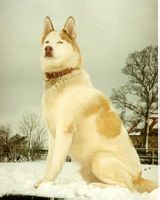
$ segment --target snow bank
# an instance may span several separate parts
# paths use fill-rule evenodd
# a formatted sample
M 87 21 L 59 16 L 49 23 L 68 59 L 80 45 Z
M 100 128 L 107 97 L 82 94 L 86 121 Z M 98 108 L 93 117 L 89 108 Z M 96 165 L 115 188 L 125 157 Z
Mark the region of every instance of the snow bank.
M 87 185 L 83 180 L 79 173 L 79 167 L 75 162 L 70 163 L 66 163 L 61 173 L 58 177 L 54 184 L 52 183 L 47 183 L 41 184 L 38 189 L 34 189 L 33 185 L 35 181 L 42 173 L 45 166 L 45 162 L 23 162 L 21 163 L 0 163 L 0 196 L 8 194 L 13 194 L 11 195 L 17 194 L 38 196 L 53 197 L 65 198 L 69 198 L 77 200 L 89 200 L 87 199 L 96 200 L 140 200 L 158 200 L 157 193 L 158 195 L 158 190 L 154 190 L 153 192 L 149 193 L 143 193 L 141 194 L 137 192 L 133 193 L 127 189 L 116 186 L 103 189 L 92 185 Z M 153 180 L 157 180 L 157 166 L 143 165 L 143 171 L 144 177 L 149 178 Z

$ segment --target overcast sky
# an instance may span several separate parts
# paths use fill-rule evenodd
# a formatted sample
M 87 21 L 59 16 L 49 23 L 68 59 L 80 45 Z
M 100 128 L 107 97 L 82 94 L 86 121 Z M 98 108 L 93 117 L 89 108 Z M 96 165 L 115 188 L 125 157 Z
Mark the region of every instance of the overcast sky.
M 67 0 L 0 0 L 0 42 L 1 46 L 0 51 L 0 122 L 16 122 L 26 111 L 32 111 L 41 112 L 42 78 L 40 63 L 40 40 L 43 27 L 43 23 L 45 16 L 51 16 L 55 29 L 61 29 L 69 16 L 74 16 L 76 23 L 78 35 L 78 40 L 84 59 L 84 64 L 86 69 L 90 75 L 95 87 L 102 91 L 106 96 L 110 96 L 113 88 L 117 88 L 125 83 L 125 77 L 121 72 L 128 54 L 136 50 L 140 50 L 149 45 L 157 45 L 157 0 Z

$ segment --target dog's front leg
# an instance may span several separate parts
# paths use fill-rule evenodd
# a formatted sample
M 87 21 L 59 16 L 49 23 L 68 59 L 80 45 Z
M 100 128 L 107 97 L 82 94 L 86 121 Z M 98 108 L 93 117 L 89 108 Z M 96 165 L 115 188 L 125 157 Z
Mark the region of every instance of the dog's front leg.
M 47 182 L 54 181 L 57 176 L 61 170 L 62 167 L 65 161 L 67 155 L 71 146 L 73 137 L 73 131 L 63 128 L 57 128 L 56 134 L 55 135 L 54 148 L 52 156 L 53 156 L 51 160 L 51 165 L 49 170 L 46 174 L 44 178 L 35 186 L 37 188 L 41 182 Z
M 47 157 L 46 168 L 44 174 L 44 178 L 46 174 L 47 174 L 50 169 L 53 156 L 54 148 L 55 139 L 53 135 L 53 133 L 52 135 L 49 131 L 49 136 L 48 149 L 48 153 Z
M 55 139 L 52 133 L 49 132 L 49 137 L 48 148 L 48 152 L 46 166 L 44 174 L 44 178 L 40 178 L 35 182 L 34 186 L 36 189 L 39 185 L 41 183 L 45 180 L 45 176 L 46 176 L 51 167 L 52 161 L 53 156 L 54 148 Z
M 67 156 L 72 143 L 73 133 L 68 133 L 59 131 L 56 133 L 55 144 L 54 148 L 53 157 L 51 163 L 51 167 L 49 171 L 46 175 L 46 177 L 45 177 L 47 181 L 51 181 L 55 180 L 55 179 L 61 170 L 62 167 L 65 161 L 66 157 Z

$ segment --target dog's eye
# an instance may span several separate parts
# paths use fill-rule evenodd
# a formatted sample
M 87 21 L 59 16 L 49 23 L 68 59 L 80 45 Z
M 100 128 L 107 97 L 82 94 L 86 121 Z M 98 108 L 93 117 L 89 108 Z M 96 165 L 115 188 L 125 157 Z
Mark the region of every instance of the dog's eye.
M 63 42 L 62 41 L 58 41 L 57 44 L 63 44 Z
M 45 41 L 46 44 L 50 43 L 48 42 L 50 41 Z

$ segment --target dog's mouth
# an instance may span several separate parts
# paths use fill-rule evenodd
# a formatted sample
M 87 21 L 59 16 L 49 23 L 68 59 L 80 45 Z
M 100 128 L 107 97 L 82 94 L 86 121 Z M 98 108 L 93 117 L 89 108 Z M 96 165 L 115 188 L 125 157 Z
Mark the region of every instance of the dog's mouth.
M 57 56 L 57 57 L 52 54 L 47 54 L 45 53 L 44 57 L 47 59 L 56 59 L 61 57 L 59 56 Z
M 45 57 L 51 58 L 54 57 L 52 53 L 53 52 L 45 52 Z

